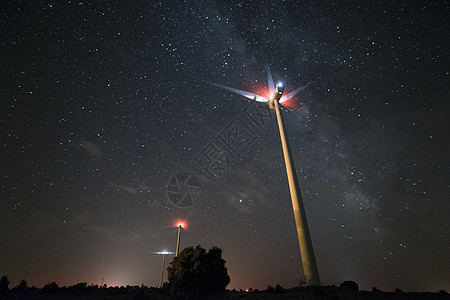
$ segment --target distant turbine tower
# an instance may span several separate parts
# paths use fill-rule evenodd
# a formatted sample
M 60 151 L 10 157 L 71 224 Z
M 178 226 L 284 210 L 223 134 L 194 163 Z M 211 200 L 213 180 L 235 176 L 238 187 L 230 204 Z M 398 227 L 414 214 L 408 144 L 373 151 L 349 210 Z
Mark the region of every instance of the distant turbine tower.
M 267 71 L 269 88 L 271 99 L 266 99 L 260 95 L 213 83 L 209 82 L 216 86 L 233 92 L 241 95 L 247 98 L 260 102 L 269 102 L 269 107 L 276 111 L 278 125 L 279 129 L 283 152 L 293 208 L 299 243 L 303 268 L 308 286 L 320 286 L 320 280 L 314 253 L 310 234 L 307 222 L 306 215 L 296 173 L 293 159 L 282 119 L 279 105 L 293 97 L 308 86 L 308 84 L 298 88 L 287 95 L 282 97 L 285 88 L 281 82 L 276 85 L 275 90 L 271 73 L 268 66 Z
M 170 254 L 174 254 L 176 252 L 170 252 L 165 250 L 163 251 L 158 252 L 154 252 L 152 253 L 162 255 L 162 265 L 160 279 L 160 288 L 162 287 L 164 274 L 165 256 Z
M 179 222 L 177 225 L 178 228 L 177 241 L 175 256 L 177 257 L 179 254 L 180 248 L 181 232 L 181 231 L 185 225 L 184 223 Z

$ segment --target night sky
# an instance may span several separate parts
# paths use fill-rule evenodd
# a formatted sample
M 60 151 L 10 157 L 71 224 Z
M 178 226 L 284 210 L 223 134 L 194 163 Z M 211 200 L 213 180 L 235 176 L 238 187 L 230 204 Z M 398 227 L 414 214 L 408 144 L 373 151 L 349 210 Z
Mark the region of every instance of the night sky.
M 40 287 L 55 280 L 60 286 L 79 283 L 158 286 L 162 257 L 152 252 L 176 249 L 176 224 L 180 219 L 188 224 L 182 235 L 181 247 L 200 245 L 208 249 L 215 244 L 222 249 L 231 280 L 229 288 L 265 288 L 269 285 L 296 286 L 304 279 L 283 157 L 274 111 L 269 111 L 267 103 L 258 103 L 207 82 L 219 84 L 263 95 L 267 94 L 267 65 L 276 81 L 283 80 L 287 92 L 306 85 L 283 112 L 302 192 L 322 284 L 328 285 L 354 279 L 362 289 L 433 291 L 450 288 L 450 256 L 449 138 L 450 2 L 446 1 L 149 1 L 8 1 L 0 3 L 0 174 L 0 275 L 7 275 L 13 288 L 25 275 L 29 285 Z

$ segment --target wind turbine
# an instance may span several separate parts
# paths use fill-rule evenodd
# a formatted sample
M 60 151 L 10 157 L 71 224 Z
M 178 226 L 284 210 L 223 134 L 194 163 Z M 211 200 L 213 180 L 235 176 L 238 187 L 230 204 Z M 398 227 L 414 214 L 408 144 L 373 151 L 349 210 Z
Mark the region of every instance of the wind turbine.
M 301 86 L 283 97 L 284 87 L 280 81 L 275 87 L 269 67 L 267 67 L 268 83 L 271 98 L 267 99 L 257 94 L 214 83 L 208 82 L 213 85 L 238 94 L 258 102 L 268 102 L 270 109 L 274 109 L 276 113 L 284 157 L 290 192 L 294 215 L 298 237 L 304 274 L 305 274 L 307 285 L 312 286 L 320 286 L 320 280 L 307 221 L 305 211 L 296 173 L 293 159 L 287 136 L 285 132 L 283 121 L 281 117 L 280 105 L 291 99 L 301 91 L 305 89 L 308 85 Z
M 273 105 L 273 96 L 276 88 L 270 71 L 269 67 L 267 67 L 268 80 L 269 94 L 271 98 L 268 99 L 262 96 L 255 93 L 245 91 L 234 88 L 219 84 L 208 81 L 203 81 L 210 84 L 235 93 L 245 97 L 249 99 L 254 100 L 258 102 L 269 102 L 270 109 L 276 109 Z M 310 84 L 307 84 L 300 87 L 286 95 L 278 99 L 280 104 L 284 106 L 289 109 L 288 100 L 290 100 L 300 92 L 307 88 Z
M 164 250 L 163 251 L 155 252 L 152 253 L 162 255 L 162 265 L 160 279 L 160 288 L 162 287 L 163 281 L 164 270 L 165 260 L 165 256 L 168 255 L 173 254 L 176 252 L 172 252 Z
M 175 256 L 177 257 L 178 256 L 180 251 L 181 233 L 182 229 L 186 227 L 186 225 L 185 223 L 180 221 L 180 222 L 177 223 L 177 240 Z

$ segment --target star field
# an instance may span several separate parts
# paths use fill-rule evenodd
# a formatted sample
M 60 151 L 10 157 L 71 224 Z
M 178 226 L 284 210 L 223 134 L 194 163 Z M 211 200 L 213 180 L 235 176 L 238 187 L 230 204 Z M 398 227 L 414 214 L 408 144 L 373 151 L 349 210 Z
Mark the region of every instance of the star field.
M 267 65 L 276 81 L 283 80 L 287 92 L 308 84 L 294 99 L 294 110 L 282 109 L 299 180 L 322 284 L 328 285 L 354 279 L 363 289 L 434 291 L 449 288 L 450 251 L 449 156 L 449 5 L 444 1 L 309 2 L 302 1 L 183 1 L 32 1 L 3 1 L 0 5 L 0 96 L 0 159 L 0 275 L 7 275 L 13 287 L 27 275 L 28 284 L 40 287 L 55 280 L 60 286 L 83 282 L 112 285 L 159 285 L 161 257 L 152 253 L 176 248 L 176 220 L 188 222 L 182 237 L 182 246 L 221 247 L 231 280 L 229 288 L 265 288 L 269 285 L 297 286 L 304 278 L 275 113 L 265 106 L 207 83 L 211 82 L 262 95 L 267 92 Z M 171 178 L 181 173 L 195 174 L 201 184 L 201 195 L 192 207 L 180 208 L 172 204 L 167 192 Z M 208 173 L 203 165 L 212 148 L 221 159 L 213 173 Z M 236 125 L 246 129 L 245 144 L 229 142 Z

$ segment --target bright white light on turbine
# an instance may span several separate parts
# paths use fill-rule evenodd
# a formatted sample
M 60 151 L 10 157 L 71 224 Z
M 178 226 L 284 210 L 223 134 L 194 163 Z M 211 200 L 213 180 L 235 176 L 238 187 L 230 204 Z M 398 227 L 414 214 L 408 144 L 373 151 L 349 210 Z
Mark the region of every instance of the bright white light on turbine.
M 155 254 L 164 255 L 168 255 L 173 254 L 176 252 L 172 252 L 165 250 L 157 252 L 152 252 Z

